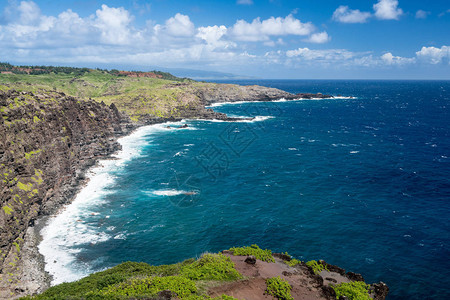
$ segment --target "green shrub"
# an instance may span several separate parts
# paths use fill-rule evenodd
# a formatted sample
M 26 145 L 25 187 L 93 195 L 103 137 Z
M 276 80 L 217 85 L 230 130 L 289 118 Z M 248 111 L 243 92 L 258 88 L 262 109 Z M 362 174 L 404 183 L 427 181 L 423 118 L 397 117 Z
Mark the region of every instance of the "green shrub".
M 275 277 L 267 279 L 266 282 L 267 287 L 266 292 L 271 295 L 278 299 L 283 300 L 294 300 L 294 299 L 291 295 L 291 291 L 292 287 L 287 281 L 283 279 L 278 276 L 279 277 Z
M 33 299 L 111 299 L 96 293 L 107 287 L 124 281 L 131 278 L 141 277 L 162 276 L 169 276 L 178 275 L 181 269 L 181 268 L 194 262 L 196 260 L 190 259 L 183 262 L 170 265 L 152 266 L 145 263 L 129 262 L 125 262 L 110 269 L 92 274 L 75 282 L 63 283 L 50 288 L 43 293 L 33 297 Z
M 141 279 L 135 279 L 112 286 L 110 286 L 97 294 L 104 296 L 131 296 L 135 297 L 152 296 L 156 296 L 160 291 L 169 290 L 177 294 L 181 298 L 187 297 L 198 291 L 195 284 L 192 280 L 179 276 L 168 276 L 166 277 L 153 277 Z
M 353 281 L 355 282 L 343 283 L 342 283 L 338 285 L 332 285 L 332 288 L 335 290 L 336 294 L 336 299 L 337 299 L 341 296 L 346 296 L 351 300 L 370 300 L 371 298 L 368 291 L 369 285 L 361 281 Z
M 183 300 L 239 300 L 235 298 L 224 294 L 223 295 L 213 298 L 210 297 L 205 295 L 192 295 L 186 298 L 183 298 Z
M 275 261 L 272 255 L 272 251 L 267 249 L 265 250 L 261 249 L 258 245 L 254 244 L 249 247 L 235 247 L 228 249 L 233 252 L 234 255 L 242 256 L 251 255 L 255 256 L 257 259 L 268 262 L 275 262 Z
M 285 261 L 286 264 L 292 267 L 293 267 L 297 265 L 303 263 L 300 260 L 296 259 L 292 259 L 289 261 Z
M 317 274 L 324 270 L 328 270 L 325 265 L 321 264 L 314 260 L 313 260 L 306 262 L 306 265 L 312 268 L 315 274 Z
M 229 257 L 219 253 L 220 254 L 205 254 L 199 259 L 193 263 L 188 265 L 184 266 L 181 271 L 181 275 L 193 280 L 233 280 L 242 278 L 242 276 L 235 268 L 234 264 Z

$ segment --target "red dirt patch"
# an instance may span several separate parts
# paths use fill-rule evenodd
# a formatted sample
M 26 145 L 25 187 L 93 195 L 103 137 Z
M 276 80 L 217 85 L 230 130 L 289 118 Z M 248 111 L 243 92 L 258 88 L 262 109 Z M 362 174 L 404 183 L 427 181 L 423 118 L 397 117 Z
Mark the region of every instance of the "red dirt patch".
M 321 283 L 317 278 L 313 276 L 305 266 L 290 267 L 280 259 L 276 258 L 276 263 L 270 263 L 259 260 L 253 265 L 246 263 L 245 260 L 248 256 L 234 256 L 229 254 L 225 254 L 234 262 L 237 270 L 247 279 L 240 281 L 226 284 L 210 289 L 209 294 L 213 297 L 219 296 L 223 294 L 229 295 L 239 299 L 259 300 L 268 299 L 275 299 L 271 296 L 265 294 L 266 286 L 266 279 L 279 276 L 288 281 L 292 288 L 291 294 L 294 299 L 304 300 L 315 299 L 327 299 L 322 293 Z

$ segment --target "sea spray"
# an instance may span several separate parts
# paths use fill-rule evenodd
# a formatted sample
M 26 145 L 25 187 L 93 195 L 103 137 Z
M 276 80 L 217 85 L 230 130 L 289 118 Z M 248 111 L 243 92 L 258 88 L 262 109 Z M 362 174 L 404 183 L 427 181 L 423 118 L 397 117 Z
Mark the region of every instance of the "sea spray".
M 106 215 L 100 215 L 93 210 L 105 201 L 104 197 L 109 193 L 108 188 L 113 183 L 123 167 L 127 162 L 139 156 L 142 148 L 149 143 L 148 136 L 154 133 L 179 128 L 185 121 L 175 122 L 145 126 L 138 129 L 128 136 L 117 139 L 123 149 L 116 154 L 112 155 L 112 159 L 100 160 L 98 164 L 87 172 L 88 183 L 76 196 L 73 202 L 66 206 L 56 215 L 49 218 L 46 225 L 41 231 L 42 241 L 39 245 L 39 250 L 45 260 L 45 270 L 54 278 L 50 284 L 54 285 L 64 282 L 74 281 L 92 273 L 91 265 L 76 259 L 76 255 L 81 251 L 79 246 L 88 245 L 94 245 L 112 238 L 119 239 L 123 238 L 123 234 L 112 236 L 111 227 L 102 232 L 94 222 L 85 220 L 94 216 L 100 219 L 110 217 Z M 192 126 L 187 128 L 193 130 Z

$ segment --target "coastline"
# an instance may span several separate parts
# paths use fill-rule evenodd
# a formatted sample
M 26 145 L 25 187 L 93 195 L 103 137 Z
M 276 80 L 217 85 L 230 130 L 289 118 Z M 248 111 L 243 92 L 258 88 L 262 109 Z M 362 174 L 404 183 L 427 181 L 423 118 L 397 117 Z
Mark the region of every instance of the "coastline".
M 139 124 L 131 131 L 126 134 L 115 137 L 114 142 L 118 142 L 121 146 L 119 150 L 106 157 L 98 159 L 94 165 L 84 170 L 81 176 L 86 179 L 79 183 L 70 202 L 63 205 L 50 215 L 45 215 L 40 217 L 35 221 L 33 226 L 29 226 L 25 235 L 25 240 L 20 264 L 26 272 L 22 272 L 19 277 L 21 283 L 20 287 L 15 288 L 16 295 L 12 298 L 9 296 L 0 296 L 0 299 L 16 299 L 26 295 L 30 295 L 42 292 L 53 285 L 54 278 L 46 269 L 46 258 L 39 249 L 44 238 L 43 230 L 49 226 L 53 220 L 62 214 L 71 205 L 75 202 L 80 194 L 92 181 L 95 176 L 101 175 L 100 170 L 108 168 L 105 164 L 115 165 L 116 166 L 124 163 L 129 159 L 135 157 L 138 153 L 131 153 L 131 149 L 124 149 L 124 145 L 120 139 L 133 139 L 133 135 L 138 134 L 137 138 L 139 138 L 139 130 L 143 130 L 146 135 L 145 128 L 153 128 L 156 126 L 163 126 L 163 124 L 174 125 L 181 125 L 184 121 L 163 120 L 163 121 L 149 125 L 143 124 Z M 166 129 L 161 127 L 160 129 Z
M 75 202 L 82 191 L 92 182 L 92 178 L 99 175 L 98 170 L 105 168 L 105 163 L 110 162 L 117 162 L 122 163 L 138 154 L 136 152 L 129 157 L 125 158 L 120 156 L 124 150 L 124 146 L 120 139 L 130 138 L 144 128 L 151 128 L 155 126 L 160 126 L 164 124 L 173 125 L 173 124 L 180 125 L 184 123 L 184 119 L 178 120 L 166 119 L 149 125 L 145 124 L 138 124 L 130 131 L 125 134 L 116 136 L 112 142 L 116 142 L 121 145 L 120 149 L 115 152 L 111 153 L 106 157 L 99 158 L 93 165 L 82 171 L 80 175 L 84 180 L 80 181 L 77 186 L 70 201 L 62 205 L 51 214 L 42 216 L 36 219 L 33 225 L 28 228 L 24 239 L 25 240 L 20 263 L 23 267 L 22 269 L 27 271 L 20 274 L 19 279 L 21 283 L 20 287 L 15 288 L 16 295 L 12 298 L 6 297 L 3 299 L 16 299 L 28 295 L 40 293 L 51 287 L 54 280 L 53 275 L 49 273 L 46 267 L 46 257 L 41 253 L 40 249 L 41 243 L 44 239 L 42 231 L 50 225 L 53 219 L 59 216 L 71 205 Z M 257 116 L 250 120 L 245 117 L 241 118 L 229 118 L 229 120 L 215 119 L 192 119 L 213 122 L 246 122 L 261 121 L 271 118 L 268 116 Z
M 61 187 L 70 194 L 65 202 L 52 203 L 52 207 L 45 207 L 41 216 L 38 216 L 28 227 L 24 236 L 24 245 L 22 250 L 22 254 L 17 264 L 20 269 L 16 276 L 19 283 L 13 286 L 6 284 L 6 289 L 0 293 L 0 299 L 16 299 L 28 295 L 32 295 L 43 291 L 51 285 L 52 277 L 45 269 L 45 258 L 39 251 L 39 245 L 43 238 L 40 231 L 49 224 L 51 218 L 60 214 L 62 210 L 73 202 L 82 189 L 89 183 L 89 172 L 99 166 L 100 162 L 104 160 L 108 161 L 113 160 L 116 155 L 121 152 L 120 148 L 114 147 L 116 151 L 110 152 L 106 155 L 91 157 L 89 164 L 83 166 L 76 171 L 77 177 L 73 179 L 70 185 Z M 142 127 L 167 123 L 168 122 L 179 122 L 183 120 L 182 118 L 172 118 L 155 118 L 145 119 L 139 123 L 130 123 L 127 118 L 122 118 L 121 124 L 122 130 L 109 137 L 109 144 L 117 144 L 119 139 L 130 136 Z M 254 121 L 249 119 L 233 118 L 229 117 L 224 114 L 218 113 L 208 109 L 207 120 L 214 121 L 218 115 L 217 121 Z M 273 98 L 271 101 L 278 100 Z M 200 115 L 199 117 L 204 117 L 204 115 Z

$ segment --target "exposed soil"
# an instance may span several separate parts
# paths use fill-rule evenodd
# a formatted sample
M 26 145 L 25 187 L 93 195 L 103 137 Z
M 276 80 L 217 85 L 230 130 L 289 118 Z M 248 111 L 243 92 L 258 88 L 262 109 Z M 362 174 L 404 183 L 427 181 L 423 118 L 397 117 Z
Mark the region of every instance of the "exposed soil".
M 245 278 L 244 280 L 228 283 L 220 286 L 214 287 L 209 290 L 209 296 L 216 297 L 225 294 L 240 299 L 256 300 L 271 299 L 275 298 L 266 293 L 266 279 L 279 276 L 287 281 L 292 287 L 291 294 L 293 298 L 297 300 L 322 299 L 336 299 L 336 295 L 329 285 L 330 283 L 337 284 L 344 282 L 349 282 L 354 273 L 345 273 L 345 270 L 322 261 L 320 263 L 326 265 L 330 271 L 323 271 L 316 275 L 312 270 L 304 263 L 291 267 L 285 263 L 283 259 L 276 257 L 274 263 L 257 260 L 255 264 L 250 264 L 246 262 L 247 256 L 234 256 L 230 251 L 224 251 L 224 254 L 231 258 L 234 263 L 236 268 Z M 382 283 L 373 285 L 375 290 L 382 286 L 380 293 L 371 295 L 376 299 L 384 299 L 387 294 L 388 288 Z

